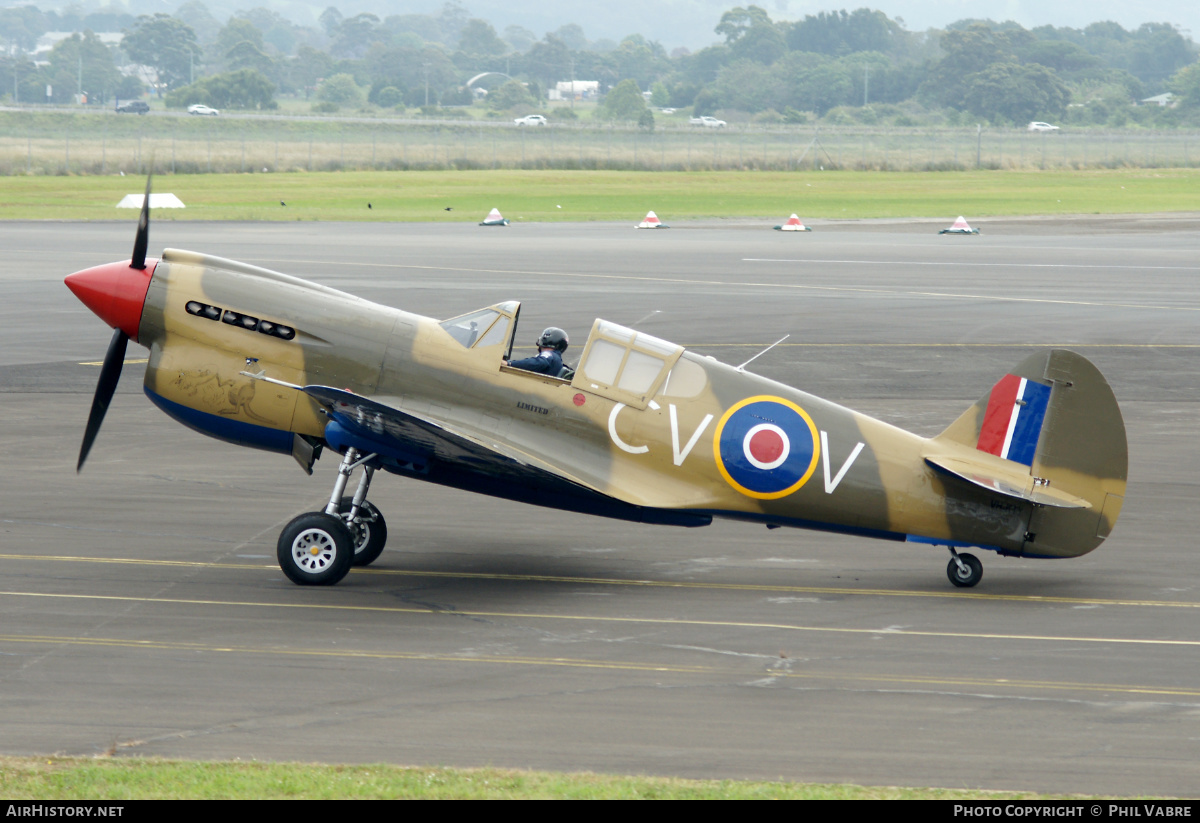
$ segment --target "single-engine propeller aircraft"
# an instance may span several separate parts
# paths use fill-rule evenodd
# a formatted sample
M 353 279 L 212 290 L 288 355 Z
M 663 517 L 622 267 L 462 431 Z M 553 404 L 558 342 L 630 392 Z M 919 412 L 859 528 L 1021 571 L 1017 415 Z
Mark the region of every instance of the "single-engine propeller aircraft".
M 115 330 L 106 354 L 79 456 L 82 469 L 115 389 L 130 338 L 150 350 L 143 388 L 153 404 L 192 429 L 227 442 L 291 455 L 307 473 L 325 449 L 343 456 L 326 509 L 300 515 L 287 524 L 278 539 L 278 561 L 294 583 L 328 585 L 378 558 L 386 540 L 385 517 L 366 497 L 377 470 L 516 501 L 636 522 L 695 527 L 722 518 L 948 547 L 948 578 L 957 587 L 975 586 L 983 567 L 965 546 L 1026 558 L 1069 558 L 1093 551 L 1109 534 L 1121 510 L 1128 472 L 1124 423 L 1112 391 L 1100 372 L 1080 354 L 1057 349 L 1034 353 L 999 378 L 980 399 L 934 438 L 920 437 L 830 402 L 616 323 L 596 319 L 573 373 L 540 374 L 509 367 L 520 304 L 507 301 L 440 322 L 293 277 L 200 253 L 166 249 L 160 259 L 147 258 L 149 197 L 140 215 L 132 259 L 80 271 L 65 278 L 73 293 Z M 361 468 L 356 490 L 347 495 L 347 482 Z

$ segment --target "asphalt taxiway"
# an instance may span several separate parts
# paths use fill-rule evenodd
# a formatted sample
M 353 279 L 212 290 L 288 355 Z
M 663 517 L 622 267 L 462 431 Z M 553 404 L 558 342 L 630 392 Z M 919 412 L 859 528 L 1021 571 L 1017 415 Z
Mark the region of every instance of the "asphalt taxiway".
M 336 466 L 326 457 L 310 479 L 288 458 L 213 442 L 172 422 L 142 397 L 140 364 L 130 362 L 86 469 L 75 475 L 76 450 L 110 331 L 61 285 L 68 272 L 129 256 L 132 224 L 0 223 L 0 574 L 0 752 L 502 766 L 649 774 L 1121 794 L 1194 795 L 1200 785 L 1200 558 L 1197 554 L 1200 405 L 1200 221 L 1101 220 L 978 221 L 983 235 L 951 238 L 893 223 L 815 225 L 812 234 L 787 235 L 750 221 L 695 223 L 649 233 L 624 225 L 435 225 L 223 224 L 152 222 L 150 249 L 189 248 L 277 269 L 426 315 L 446 318 L 505 299 L 523 300 L 520 341 L 530 343 L 544 325 L 561 325 L 581 344 L 595 316 L 614 320 L 738 364 L 787 333 L 792 337 L 752 365 L 752 370 L 924 434 L 935 434 L 1036 347 L 1074 347 L 1101 367 L 1120 400 L 1130 440 L 1130 486 L 1114 535 L 1086 558 L 1055 562 L 1002 559 L 983 552 L 984 582 L 967 592 L 948 585 L 945 550 L 727 523 L 696 530 L 631 525 L 512 504 L 386 476 L 371 488 L 392 535 L 381 561 L 327 590 L 292 586 L 273 562 L 282 523 L 326 499 Z

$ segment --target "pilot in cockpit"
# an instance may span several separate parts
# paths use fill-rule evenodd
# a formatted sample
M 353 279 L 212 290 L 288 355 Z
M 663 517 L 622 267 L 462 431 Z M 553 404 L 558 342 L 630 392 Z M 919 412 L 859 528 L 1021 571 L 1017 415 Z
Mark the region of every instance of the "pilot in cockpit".
M 568 348 L 569 340 L 565 331 L 556 327 L 551 327 L 544 330 L 536 342 L 539 351 L 537 355 L 519 360 L 505 361 L 505 365 L 515 368 L 557 377 L 562 373 L 564 366 L 561 354 Z

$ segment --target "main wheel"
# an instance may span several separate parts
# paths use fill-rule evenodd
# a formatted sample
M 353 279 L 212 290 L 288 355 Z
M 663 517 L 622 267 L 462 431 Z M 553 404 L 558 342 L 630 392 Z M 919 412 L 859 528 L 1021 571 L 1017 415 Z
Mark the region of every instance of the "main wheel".
M 371 502 L 364 501 L 354 522 L 346 524 L 354 541 L 354 566 L 366 566 L 378 559 L 384 548 L 387 538 L 387 528 L 383 515 Z M 344 516 L 350 512 L 353 502 L 353 497 L 342 497 L 339 506 L 339 513 Z
M 296 517 L 284 527 L 277 544 L 277 557 L 284 574 L 295 583 L 301 585 L 334 585 L 350 571 L 354 558 L 354 540 L 344 521 L 335 516 L 311 511 Z
M 950 581 L 955 587 L 966 588 L 974 587 L 981 580 L 983 569 L 981 561 L 973 555 L 968 553 L 959 553 L 956 559 L 952 557 L 947 568 L 947 574 Z M 962 567 L 958 561 L 962 562 Z

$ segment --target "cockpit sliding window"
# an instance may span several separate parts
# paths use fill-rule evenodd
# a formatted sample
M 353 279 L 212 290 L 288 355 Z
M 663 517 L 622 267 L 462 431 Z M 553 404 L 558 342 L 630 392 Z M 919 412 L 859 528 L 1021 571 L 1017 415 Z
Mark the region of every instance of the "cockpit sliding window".
M 573 385 L 611 398 L 638 408 L 645 408 L 649 400 L 664 382 L 683 352 L 683 348 L 673 343 L 602 320 L 596 320 L 578 369 L 573 379 Z

